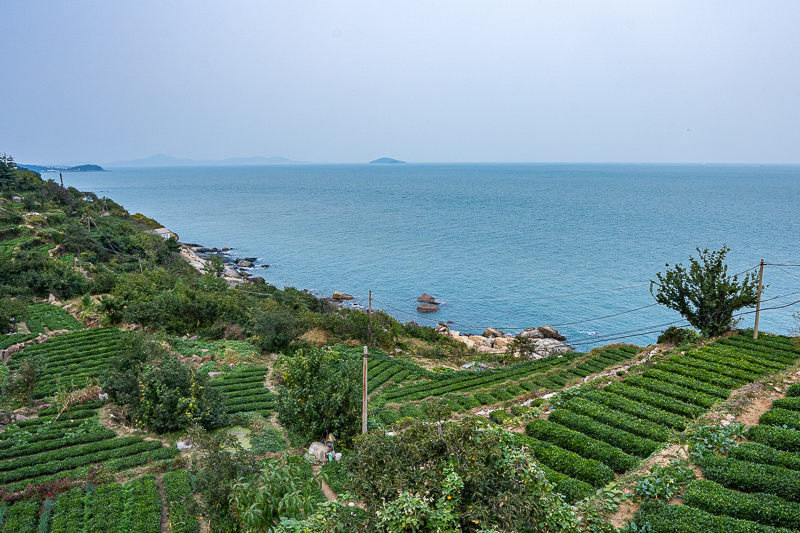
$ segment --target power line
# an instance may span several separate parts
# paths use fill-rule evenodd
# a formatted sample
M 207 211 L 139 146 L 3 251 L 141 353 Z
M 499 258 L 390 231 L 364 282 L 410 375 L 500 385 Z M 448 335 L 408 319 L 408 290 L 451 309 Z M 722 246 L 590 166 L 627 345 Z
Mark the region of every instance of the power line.
M 652 307 L 660 304 L 656 302 L 648 305 L 633 309 L 599 317 L 566 323 L 558 324 L 552 327 L 560 327 L 578 324 L 589 322 L 597 321 L 618 316 L 629 313 L 638 311 Z

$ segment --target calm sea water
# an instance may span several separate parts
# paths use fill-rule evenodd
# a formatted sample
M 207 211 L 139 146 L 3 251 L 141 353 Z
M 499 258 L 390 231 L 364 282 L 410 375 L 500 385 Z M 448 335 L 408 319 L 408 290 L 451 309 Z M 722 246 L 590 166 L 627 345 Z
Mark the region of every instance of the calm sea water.
M 769 262 L 800 264 L 800 166 L 469 164 L 412 164 L 383 166 L 365 165 L 301 165 L 295 166 L 116 169 L 105 173 L 65 173 L 65 184 L 112 198 L 132 212 L 145 213 L 180 235 L 182 241 L 235 249 L 237 257 L 253 256 L 272 266 L 254 272 L 276 285 L 310 289 L 325 296 L 336 290 L 353 294 L 365 305 L 369 289 L 373 291 L 374 304 L 401 319 L 427 324 L 452 320 L 452 329 L 479 334 L 487 326 L 515 329 L 548 324 L 557 326 L 582 349 L 618 337 L 641 344 L 653 341 L 657 335 L 627 336 L 664 329 L 681 316 L 660 306 L 630 311 L 653 303 L 648 281 L 668 263 L 686 262 L 696 247 L 718 249 L 724 244 L 731 248 L 728 262 L 731 274 L 755 266 L 762 257 Z M 766 267 L 765 308 L 800 301 L 800 275 L 800 267 Z M 763 311 L 760 329 L 784 335 L 795 324 L 791 315 L 799 306 Z M 417 317 L 415 298 L 425 291 L 445 302 L 438 314 Z M 753 315 L 746 315 L 741 324 L 752 325 Z

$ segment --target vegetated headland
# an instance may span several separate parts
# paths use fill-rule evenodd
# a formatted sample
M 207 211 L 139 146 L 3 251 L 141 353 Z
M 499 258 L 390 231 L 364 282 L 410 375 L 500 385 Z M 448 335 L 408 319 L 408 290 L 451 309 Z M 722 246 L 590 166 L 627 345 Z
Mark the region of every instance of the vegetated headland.
M 800 350 L 794 338 L 734 330 L 710 339 L 672 327 L 651 347 L 617 343 L 580 354 L 553 327 L 532 327 L 513 337 L 493 328 L 472 336 L 398 320 L 379 310 L 369 313 L 342 305 L 348 295 L 338 292 L 325 299 L 294 288 L 279 289 L 266 282 L 264 264 L 231 251 L 188 244 L 156 221 L 91 192 L 68 188 L 5 160 L 0 165 L 0 324 L 5 329 L 0 339 L 0 528 L 4 531 L 398 531 L 402 520 L 413 520 L 417 531 L 749 531 L 800 531 Z M 368 411 L 362 420 L 362 392 L 366 390 Z

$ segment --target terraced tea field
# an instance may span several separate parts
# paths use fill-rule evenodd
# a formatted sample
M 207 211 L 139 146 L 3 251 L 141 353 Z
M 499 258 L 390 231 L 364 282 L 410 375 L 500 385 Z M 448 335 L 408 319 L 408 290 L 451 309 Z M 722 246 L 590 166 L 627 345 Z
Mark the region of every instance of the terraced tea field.
M 162 506 L 167 509 L 167 526 L 169 531 L 176 533 L 197 533 L 199 529 L 198 514 L 189 483 L 187 472 L 181 470 L 165 474 L 162 479 L 165 496 L 165 501 L 160 497 L 156 477 L 152 475 L 143 475 L 124 484 L 110 483 L 97 486 L 76 487 L 56 497 L 43 500 L 34 499 L 0 507 L 0 522 L 3 533 L 41 532 L 60 533 L 90 532 L 95 533 L 160 533 L 162 529 Z
M 0 487 L 10 492 L 22 491 L 28 485 L 37 485 L 63 478 L 84 475 L 92 464 L 103 463 L 107 471 L 115 472 L 125 470 L 151 462 L 172 458 L 177 454 L 177 448 L 164 447 L 160 441 L 131 437 L 117 438 L 114 432 L 100 425 L 98 419 L 99 404 L 92 403 L 78 406 L 57 418 L 57 413 L 53 407 L 41 412 L 39 417 L 15 423 L 0 434 Z
M 684 506 L 647 505 L 640 512 L 636 520 L 649 522 L 656 532 L 688 531 L 691 524 L 705 524 L 703 531 L 715 532 L 730 531 L 764 532 L 787 531 L 800 531 L 800 390 L 796 390 L 797 395 L 773 401 L 771 410 L 762 415 L 758 425 L 750 428 L 747 435 L 748 441 L 733 446 L 725 456 L 711 454 L 698 461 L 704 478 L 689 483 L 683 498 Z
M 630 471 L 681 433 L 698 417 L 729 396 L 732 390 L 765 375 L 787 369 L 800 358 L 786 338 L 762 336 L 757 342 L 743 333 L 655 364 L 652 369 L 597 390 L 585 391 L 551 411 L 547 419 L 535 419 L 526 425 L 526 437 L 516 437 L 520 443 L 532 448 L 543 465 L 574 480 L 596 487 L 614 479 L 613 474 Z M 800 412 L 791 410 L 796 404 L 794 399 L 780 400 L 776 409 L 762 417 L 762 423 L 772 423 L 776 425 L 751 429 L 751 439 L 763 444 L 778 445 L 786 452 L 800 452 Z
M 99 377 L 108 366 L 110 358 L 116 349 L 119 333 L 116 328 L 95 328 L 56 336 L 40 344 L 27 346 L 23 351 L 16 354 L 8 361 L 7 366 L 12 369 L 17 369 L 23 361 L 29 358 L 41 358 L 45 367 L 44 376 L 38 383 L 34 394 L 35 398 L 45 398 L 55 393 L 59 385 L 63 387 L 73 385 L 80 387 L 85 385 L 87 378 Z
M 375 355 L 370 359 L 368 388 L 375 404 L 389 406 L 378 414 L 383 423 L 389 424 L 404 416 L 418 416 L 416 404 L 423 400 L 436 397 L 447 397 L 459 411 L 466 411 L 482 405 L 491 405 L 537 391 L 558 390 L 570 383 L 604 371 L 613 366 L 630 361 L 640 351 L 634 347 L 625 346 L 620 348 L 609 348 L 592 355 L 575 352 L 520 363 L 497 369 L 478 371 L 467 370 L 442 373 L 434 373 L 408 362 L 402 361 L 383 355 Z
M 26 314 L 21 319 L 27 326 L 31 333 L 38 334 L 42 334 L 49 331 L 66 330 L 78 331 L 84 328 L 83 324 L 62 308 L 46 303 L 37 303 L 28 307 Z
M 269 369 L 264 367 L 245 365 L 240 365 L 233 370 L 211 380 L 209 385 L 223 394 L 226 400 L 226 413 L 231 414 L 246 412 L 255 412 L 269 418 L 275 406 L 277 396 L 265 387 L 265 379 Z

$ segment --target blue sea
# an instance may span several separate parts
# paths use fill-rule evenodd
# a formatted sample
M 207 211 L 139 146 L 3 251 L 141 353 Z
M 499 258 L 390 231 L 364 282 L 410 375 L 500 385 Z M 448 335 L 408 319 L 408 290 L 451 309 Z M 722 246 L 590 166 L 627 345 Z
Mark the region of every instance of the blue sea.
M 696 249 L 729 247 L 728 263 L 731 274 L 755 267 L 763 257 L 768 263 L 800 265 L 800 166 L 585 164 L 342 164 L 245 167 L 118 168 L 106 173 L 64 173 L 64 184 L 111 198 L 130 210 L 156 219 L 186 242 L 233 248 L 236 257 L 257 257 L 270 268 L 253 270 L 275 286 L 292 286 L 328 296 L 335 290 L 350 293 L 364 306 L 371 289 L 374 304 L 402 320 L 432 325 L 439 321 L 451 322 L 451 329 L 479 334 L 489 325 L 513 332 L 530 326 L 556 325 L 579 350 L 617 340 L 646 345 L 671 323 L 682 324 L 680 315 L 654 303 L 648 282 L 669 263 L 687 262 Z M 784 334 L 797 325 L 792 316 L 800 305 L 771 309 L 800 300 L 800 267 L 767 266 L 761 330 Z M 425 291 L 443 302 L 440 313 L 418 315 L 416 298 Z M 742 316 L 741 326 L 753 326 L 753 313 Z

